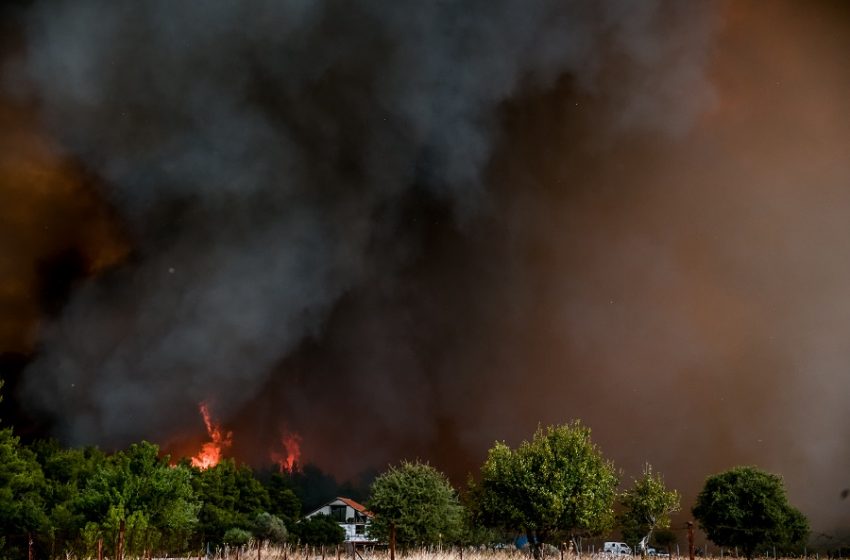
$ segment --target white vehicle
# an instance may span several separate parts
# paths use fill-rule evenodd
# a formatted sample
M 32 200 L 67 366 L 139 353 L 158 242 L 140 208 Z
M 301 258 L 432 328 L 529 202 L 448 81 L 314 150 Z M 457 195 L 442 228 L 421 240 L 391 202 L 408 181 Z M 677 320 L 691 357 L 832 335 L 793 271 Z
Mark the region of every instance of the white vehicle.
M 626 543 L 620 542 L 609 542 L 604 543 L 603 549 L 603 553 L 611 554 L 616 555 L 632 555 L 632 550 Z

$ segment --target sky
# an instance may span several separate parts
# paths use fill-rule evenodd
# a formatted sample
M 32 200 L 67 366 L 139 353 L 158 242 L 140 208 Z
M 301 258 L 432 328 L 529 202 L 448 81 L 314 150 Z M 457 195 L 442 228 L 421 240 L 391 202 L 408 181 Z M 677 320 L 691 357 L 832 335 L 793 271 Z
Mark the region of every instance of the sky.
M 15 3 L 5 8 L 0 113 L 0 337 L 8 408 L 23 433 L 50 433 L 69 443 L 118 447 L 144 437 L 175 453 L 192 453 L 205 438 L 200 402 L 233 434 L 233 455 L 262 465 L 292 432 L 301 435 L 302 457 L 343 478 L 405 458 L 425 458 L 460 482 L 477 469 L 495 440 L 518 444 L 539 426 L 581 419 L 627 483 L 648 462 L 682 493 L 686 511 L 706 476 L 736 465 L 756 465 L 783 476 L 791 499 L 821 532 L 845 529 L 850 506 L 840 493 L 849 486 L 850 240 L 850 12 L 842 2 L 396 2 L 212 2 L 202 14 L 187 4 L 84 1 Z

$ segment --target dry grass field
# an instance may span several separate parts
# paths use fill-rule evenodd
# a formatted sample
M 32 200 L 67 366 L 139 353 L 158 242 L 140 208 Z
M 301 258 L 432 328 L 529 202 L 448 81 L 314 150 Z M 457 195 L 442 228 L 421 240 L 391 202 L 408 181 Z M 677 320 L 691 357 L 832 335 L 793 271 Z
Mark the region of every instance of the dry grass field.
M 246 546 L 239 550 L 233 549 L 222 550 L 210 556 L 210 560 L 338 560 L 389 560 L 389 552 L 385 549 L 358 549 L 356 554 L 341 547 L 338 552 L 335 548 L 319 549 L 321 548 L 269 547 Z M 531 557 L 530 553 L 510 547 L 505 549 L 472 550 L 455 548 L 438 550 L 397 551 L 396 556 L 398 560 L 519 560 Z M 562 554 L 552 548 L 543 557 L 552 560 L 614 560 L 618 558 L 628 560 L 633 557 L 615 556 L 598 553 L 586 553 L 579 555 Z M 696 557 L 702 560 L 723 560 L 737 557 L 724 554 L 720 556 Z M 782 558 L 775 559 L 771 556 L 765 558 L 771 560 L 786 560 Z M 818 559 L 819 555 L 811 554 L 809 558 Z M 674 553 L 671 560 L 680 558 Z M 183 558 L 191 560 L 191 556 Z

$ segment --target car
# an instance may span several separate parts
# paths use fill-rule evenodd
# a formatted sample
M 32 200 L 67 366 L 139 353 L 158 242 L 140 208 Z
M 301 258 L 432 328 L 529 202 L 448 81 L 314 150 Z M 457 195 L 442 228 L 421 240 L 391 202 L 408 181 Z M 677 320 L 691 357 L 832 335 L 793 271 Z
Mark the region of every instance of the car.
M 617 555 L 632 555 L 632 550 L 626 543 L 609 541 L 604 543 L 603 548 L 603 553 Z

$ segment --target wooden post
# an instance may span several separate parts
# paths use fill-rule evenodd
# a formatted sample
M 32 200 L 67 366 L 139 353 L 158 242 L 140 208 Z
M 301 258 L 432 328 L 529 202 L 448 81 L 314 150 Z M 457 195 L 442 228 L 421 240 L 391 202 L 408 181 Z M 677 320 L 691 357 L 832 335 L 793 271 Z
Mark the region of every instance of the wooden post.
M 262 542 L 258 542 L 257 555 L 257 560 L 261 560 L 261 554 Z
M 103 539 L 101 536 L 98 540 L 97 545 L 97 559 L 99 560 L 103 560 Z
M 693 522 L 688 520 L 687 525 L 688 545 L 689 559 L 694 560 L 695 555 L 694 546 L 694 537 Z
M 390 560 L 395 560 L 396 542 L 396 528 L 394 523 L 391 523 L 390 526 Z
M 28 532 L 28 560 L 33 560 L 33 541 L 32 534 Z
M 340 548 L 338 543 L 336 546 L 336 560 L 340 560 Z
M 122 518 L 119 525 L 119 531 L 117 548 L 116 553 L 116 560 L 123 560 L 123 554 L 125 530 L 125 522 Z
M 241 546 L 236 546 L 236 560 L 239 560 L 239 554 Z
M 323 545 L 321 545 L 321 559 L 324 560 L 325 560 L 325 546 Z

